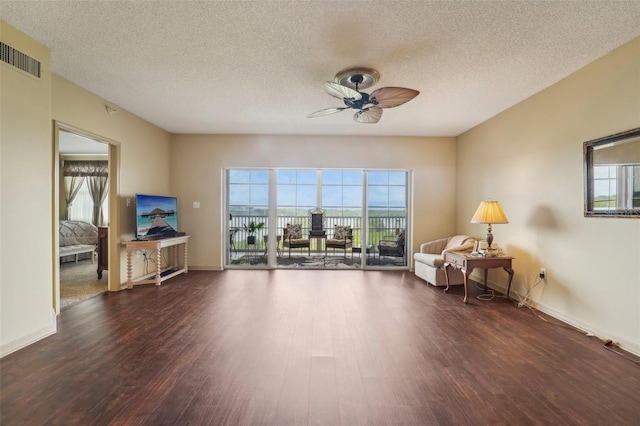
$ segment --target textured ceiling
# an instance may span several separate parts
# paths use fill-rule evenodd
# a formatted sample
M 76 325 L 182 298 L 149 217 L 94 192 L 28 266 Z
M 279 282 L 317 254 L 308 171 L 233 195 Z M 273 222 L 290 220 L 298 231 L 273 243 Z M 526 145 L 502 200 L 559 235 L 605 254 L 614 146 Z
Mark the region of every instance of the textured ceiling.
M 172 133 L 455 136 L 554 83 L 628 41 L 640 35 L 640 1 L 202 1 L 0 1 L 0 18 L 51 48 L 53 72 Z M 386 110 L 378 124 L 354 123 L 352 111 L 311 119 L 305 118 L 310 112 L 342 104 L 325 93 L 322 84 L 343 69 L 363 65 L 377 69 L 382 76 L 378 84 L 367 91 L 388 85 L 418 89 L 422 94 L 405 105 Z

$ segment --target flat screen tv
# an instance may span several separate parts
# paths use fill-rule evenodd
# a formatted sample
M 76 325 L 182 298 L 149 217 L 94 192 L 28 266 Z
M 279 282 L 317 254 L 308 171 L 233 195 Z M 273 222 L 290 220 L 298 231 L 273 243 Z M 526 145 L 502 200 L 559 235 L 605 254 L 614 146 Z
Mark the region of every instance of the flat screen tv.
M 168 238 L 179 235 L 178 228 L 178 217 L 177 198 L 175 197 L 141 194 L 136 194 L 136 238 L 141 240 L 148 239 Z

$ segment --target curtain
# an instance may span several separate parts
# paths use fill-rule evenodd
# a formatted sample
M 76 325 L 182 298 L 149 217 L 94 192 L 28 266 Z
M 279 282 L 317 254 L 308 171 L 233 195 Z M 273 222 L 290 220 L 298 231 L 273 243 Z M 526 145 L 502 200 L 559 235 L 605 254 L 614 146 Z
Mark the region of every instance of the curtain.
M 63 163 L 63 175 L 65 178 L 65 183 L 69 179 L 77 178 L 81 179 L 73 195 L 72 199 L 74 198 L 83 182 L 86 176 L 88 180 L 88 186 L 89 192 L 93 201 L 93 210 L 92 223 L 97 226 L 104 226 L 104 218 L 102 206 L 108 192 L 108 161 L 99 160 L 97 161 L 76 161 L 70 160 Z M 65 220 L 68 216 L 68 210 L 65 210 Z M 71 205 L 68 201 L 67 208 Z
M 106 198 L 108 191 L 108 176 L 90 176 L 88 179 L 88 188 L 93 201 L 93 214 L 92 223 L 97 226 L 104 226 L 103 204 Z
M 72 205 L 73 201 L 85 180 L 85 177 L 77 176 L 64 176 L 65 196 L 65 202 L 66 202 L 64 214 L 64 220 L 69 220 L 69 209 Z
M 63 176 L 108 176 L 108 161 L 101 160 L 95 161 L 81 161 L 65 160 L 63 166 Z

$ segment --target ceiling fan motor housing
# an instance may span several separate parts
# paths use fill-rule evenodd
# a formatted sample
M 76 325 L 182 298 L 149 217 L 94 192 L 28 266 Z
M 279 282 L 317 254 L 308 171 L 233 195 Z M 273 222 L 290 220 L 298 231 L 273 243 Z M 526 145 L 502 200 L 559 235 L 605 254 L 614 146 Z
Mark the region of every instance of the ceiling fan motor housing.
M 345 105 L 351 108 L 362 110 L 364 106 L 368 104 L 373 103 L 375 104 L 375 102 L 371 102 L 370 99 L 369 94 L 362 92 L 358 92 L 362 95 L 362 99 L 356 100 L 350 98 L 346 98 L 343 100 Z
M 378 71 L 370 68 L 359 67 L 357 68 L 351 68 L 337 73 L 334 78 L 335 82 L 344 86 L 352 88 L 357 90 L 361 89 L 365 89 L 374 85 L 379 81 L 380 75 Z M 356 84 L 357 82 L 358 89 L 356 89 Z

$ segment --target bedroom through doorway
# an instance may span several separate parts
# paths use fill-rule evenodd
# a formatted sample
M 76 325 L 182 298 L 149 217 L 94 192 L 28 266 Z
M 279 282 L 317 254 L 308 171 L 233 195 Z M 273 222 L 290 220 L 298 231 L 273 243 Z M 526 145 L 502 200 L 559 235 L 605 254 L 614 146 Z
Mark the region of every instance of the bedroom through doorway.
M 85 136 L 61 129 L 58 133 L 58 156 L 59 178 L 58 182 L 59 206 L 58 239 L 59 259 L 59 308 L 63 309 L 108 291 L 108 269 L 105 265 L 108 253 L 109 195 L 109 144 Z M 103 253 L 98 253 L 101 248 Z

